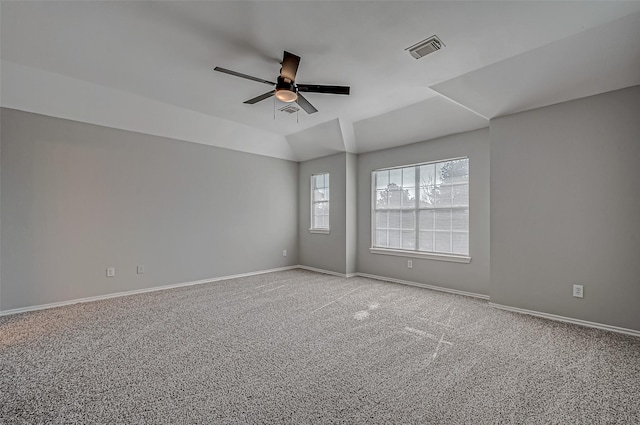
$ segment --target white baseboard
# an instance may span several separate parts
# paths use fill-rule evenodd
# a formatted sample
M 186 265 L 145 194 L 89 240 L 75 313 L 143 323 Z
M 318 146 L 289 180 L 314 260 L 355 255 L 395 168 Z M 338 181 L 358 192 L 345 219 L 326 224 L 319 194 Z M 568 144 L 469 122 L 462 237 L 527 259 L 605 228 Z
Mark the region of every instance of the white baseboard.
M 0 316 L 4 316 L 26 312 L 53 308 L 63 306 L 107 299 L 125 296 L 165 290 L 188 286 L 210 283 L 226 280 L 268 273 L 294 269 L 300 267 L 296 265 L 271 269 L 226 276 L 181 283 L 146 288 L 103 295 L 76 299 L 59 302 L 0 311 Z
M 487 295 L 480 294 L 464 291 L 447 288 L 415 282 L 381 276 L 373 275 L 359 272 L 355 274 L 358 276 L 384 281 L 387 281 L 397 283 L 433 290 L 450 293 L 477 298 L 485 300 L 489 300 L 489 296 Z
M 327 270 L 301 265 L 296 266 L 301 269 L 348 278 L 358 276 L 372 279 L 397 283 L 445 292 L 488 300 L 490 296 L 469 292 L 463 291 L 431 285 L 415 282 L 381 276 L 357 272 L 355 273 L 345 274 Z
M 300 265 L 297 266 L 297 268 L 316 272 L 326 274 L 342 277 L 347 278 L 357 276 L 357 273 L 353 273 L 347 274 L 316 268 L 308 266 Z
M 630 335 L 640 337 L 640 331 L 631 329 L 582 320 L 558 315 L 508 306 L 489 302 L 489 306 L 499 309 L 518 313 L 530 315 L 547 319 L 574 324 L 604 330 Z
M 80 303 L 90 302 L 125 296 L 165 290 L 226 280 L 294 269 L 301 269 L 347 278 L 357 276 L 413 286 L 439 291 L 489 300 L 489 296 L 475 293 L 447 288 L 398 279 L 358 272 L 347 274 L 301 265 L 290 266 L 219 277 L 175 284 L 133 290 L 59 302 L 0 311 L 0 316 L 4 316 L 26 312 L 47 309 Z M 489 306 L 499 309 L 543 318 L 563 322 L 640 337 L 640 331 L 578 319 L 498 304 L 489 302 Z

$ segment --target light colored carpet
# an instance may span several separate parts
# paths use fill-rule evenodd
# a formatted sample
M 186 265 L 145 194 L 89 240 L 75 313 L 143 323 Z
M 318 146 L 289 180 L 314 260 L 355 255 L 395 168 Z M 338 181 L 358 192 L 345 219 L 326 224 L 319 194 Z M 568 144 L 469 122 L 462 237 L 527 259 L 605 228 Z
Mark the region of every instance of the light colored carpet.
M 119 424 L 395 423 L 436 424 L 640 424 L 640 339 L 492 309 L 484 301 L 364 278 L 345 279 L 299 270 L 293 270 L 34 312 L 0 318 L 0 423 Z

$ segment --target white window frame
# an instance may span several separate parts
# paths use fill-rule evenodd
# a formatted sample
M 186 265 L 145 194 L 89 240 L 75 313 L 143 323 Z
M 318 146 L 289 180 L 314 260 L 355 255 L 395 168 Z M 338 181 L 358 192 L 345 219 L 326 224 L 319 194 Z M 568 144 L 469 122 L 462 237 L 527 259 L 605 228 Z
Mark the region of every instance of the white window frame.
M 314 227 L 315 220 L 314 219 L 314 210 L 315 212 L 314 204 L 322 202 L 326 202 L 329 206 L 329 213 L 328 218 L 329 224 L 331 219 L 330 212 L 330 207 L 331 203 L 330 200 L 331 196 L 330 181 L 330 173 L 327 172 L 313 173 L 310 178 L 310 223 L 309 232 L 316 234 L 330 234 L 330 223 L 327 228 L 318 228 Z M 329 195 L 327 199 L 322 201 L 314 201 L 314 178 L 321 175 L 326 175 L 329 182 L 327 188 L 329 188 Z
M 383 248 L 374 246 L 376 227 L 376 172 L 390 170 L 421 166 L 464 159 L 470 160 L 465 156 L 431 161 L 384 168 L 376 169 L 371 172 L 371 188 L 370 192 L 371 198 L 371 214 L 370 253 L 396 256 L 414 258 L 435 260 L 462 263 L 471 263 L 471 256 L 451 253 L 433 252 L 427 252 L 414 250 Z M 419 190 L 419 185 L 416 181 L 416 189 Z M 416 216 L 416 227 L 419 225 Z M 472 208 L 469 204 L 469 212 Z M 414 210 L 419 212 L 420 208 Z M 419 178 L 416 173 L 416 180 Z

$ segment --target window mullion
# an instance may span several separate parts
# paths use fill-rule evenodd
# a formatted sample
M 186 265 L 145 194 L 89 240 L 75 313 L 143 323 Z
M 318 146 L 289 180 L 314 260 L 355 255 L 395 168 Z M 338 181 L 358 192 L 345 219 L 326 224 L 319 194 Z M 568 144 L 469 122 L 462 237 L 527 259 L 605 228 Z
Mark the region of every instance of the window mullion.
M 420 221 L 419 207 L 420 203 L 419 197 L 420 195 L 420 189 L 419 185 L 420 179 L 420 166 L 415 166 L 415 196 L 414 213 L 415 217 L 414 221 L 415 227 L 415 243 L 414 247 L 415 251 L 419 251 Z
M 453 251 L 453 208 L 451 208 L 450 211 L 450 227 L 449 231 L 450 241 L 450 249 L 452 253 Z
M 389 232 L 390 226 L 390 212 L 389 208 L 386 212 L 386 227 L 385 231 L 386 235 L 386 246 L 389 247 L 389 240 L 390 230 Z M 388 205 L 388 198 L 389 200 L 388 190 L 387 192 L 387 207 Z
M 449 227 L 450 251 L 453 252 L 453 191 L 454 193 L 453 185 L 451 185 L 450 188 L 450 209 L 449 213 L 450 217 L 449 223 Z

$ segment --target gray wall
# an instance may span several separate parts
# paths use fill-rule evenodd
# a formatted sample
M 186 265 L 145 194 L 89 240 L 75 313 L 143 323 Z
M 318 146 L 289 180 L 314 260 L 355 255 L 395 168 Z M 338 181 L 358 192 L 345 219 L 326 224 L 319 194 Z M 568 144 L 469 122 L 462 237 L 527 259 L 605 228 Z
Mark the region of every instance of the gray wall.
M 1 117 L 1 214 L 2 218 L 1 261 L 2 310 L 229 275 L 297 264 L 297 163 L 192 143 L 124 131 L 7 109 L 3 109 Z M 105 269 L 109 266 L 116 267 L 116 278 L 106 278 Z M 136 275 L 136 264 L 145 265 L 145 274 Z M 284 249 L 290 254 L 286 257 L 281 256 Z
M 357 154 L 346 153 L 346 218 L 345 216 L 346 223 L 346 274 L 352 274 L 357 272 Z
M 489 295 L 489 283 L 490 279 L 489 260 L 490 235 L 489 228 L 489 130 L 485 128 L 414 144 L 359 155 L 357 167 L 358 203 L 358 225 L 357 268 L 359 272 L 433 285 L 485 295 Z M 469 157 L 470 175 L 470 248 L 471 263 L 467 264 L 412 258 L 413 268 L 407 269 L 407 258 L 370 253 L 371 241 L 371 172 L 376 169 L 453 158 L 463 156 Z
M 2 171 L 1 173 L 2 167 L 1 165 L 2 163 L 1 159 L 2 155 L 2 122 L 3 108 L 0 108 L 0 241 L 1 241 L 2 237 L 1 215 L 2 207 L 1 197 L 2 187 L 2 177 L 1 179 Z M 2 311 L 2 270 L 1 263 L 2 265 L 1 257 L 2 251 L 1 246 L 1 242 L 0 243 L 0 311 Z
M 347 207 L 346 196 L 346 173 L 347 153 L 341 153 L 333 155 L 302 162 L 299 166 L 299 180 L 298 184 L 299 196 L 299 260 L 301 265 L 308 266 L 344 274 L 347 273 L 346 262 L 346 240 L 347 228 L 346 213 Z M 311 174 L 328 172 L 330 176 L 330 234 L 313 234 L 309 232 L 310 222 L 310 182 Z
M 640 188 L 640 86 L 629 88 L 491 120 L 491 302 L 639 330 L 640 330 Z M 572 285 L 576 283 L 584 285 L 584 299 L 572 298 Z
M 6 109 L 0 109 L 0 216 L 3 222 L 0 249 L 0 311 L 9 309 L 298 264 L 343 273 L 360 272 L 491 295 L 491 302 L 639 330 L 637 304 L 640 299 L 640 225 L 640 190 L 636 189 L 640 178 L 640 86 L 494 119 L 489 128 L 361 155 L 343 153 L 298 163 Z M 371 171 L 380 168 L 461 156 L 469 156 L 471 176 L 470 265 L 413 258 L 414 269 L 406 268 L 406 258 L 371 254 Z M 331 234 L 310 234 L 310 175 L 319 172 L 331 173 Z M 585 284 L 585 299 L 571 297 L 571 284 Z M 116 267 L 116 278 L 105 278 L 107 266 Z M 145 264 L 146 274 L 136 275 L 136 264 Z

